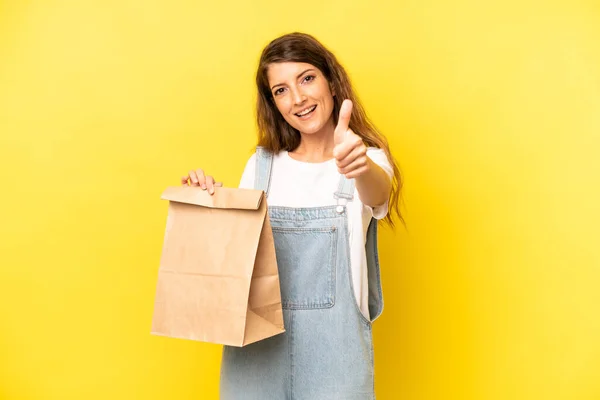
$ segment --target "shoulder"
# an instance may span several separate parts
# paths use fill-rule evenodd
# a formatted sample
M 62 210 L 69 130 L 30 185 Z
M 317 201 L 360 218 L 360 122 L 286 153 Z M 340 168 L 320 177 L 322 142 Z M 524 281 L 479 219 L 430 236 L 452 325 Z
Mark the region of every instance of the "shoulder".
M 246 169 L 250 167 L 252 167 L 253 168 L 256 162 L 257 153 L 253 153 L 248 159 L 246 163 Z
M 256 160 L 256 153 L 253 153 L 249 158 L 246 164 L 239 184 L 239 188 L 246 188 L 250 189 L 254 187 L 255 170 Z
M 239 188 L 254 188 L 254 182 L 256 173 L 257 161 L 258 156 L 265 157 L 271 154 L 263 149 L 257 148 L 257 151 L 250 156 L 247 161 L 240 181 Z M 278 163 L 278 161 L 282 159 L 284 153 L 283 151 L 276 154 L 272 154 L 273 158 L 274 163 Z

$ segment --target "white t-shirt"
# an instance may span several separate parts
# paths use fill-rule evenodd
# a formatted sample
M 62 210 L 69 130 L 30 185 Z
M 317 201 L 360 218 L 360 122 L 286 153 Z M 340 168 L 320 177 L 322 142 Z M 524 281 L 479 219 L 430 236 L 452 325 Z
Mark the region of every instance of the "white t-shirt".
M 333 195 L 338 187 L 340 176 L 334 159 L 319 163 L 311 163 L 299 161 L 290 157 L 287 151 L 283 151 L 274 156 L 268 200 L 268 206 L 300 207 L 317 207 L 337 205 L 337 201 Z M 388 202 L 381 206 L 373 208 L 365 205 L 360 201 L 356 188 L 353 201 L 347 203 L 347 208 L 350 250 L 350 259 L 353 285 L 356 299 L 359 307 L 365 317 L 369 320 L 368 297 L 368 276 L 365 246 L 367 231 L 371 218 L 382 219 L 388 214 Z M 384 151 L 377 148 L 367 148 L 367 156 L 383 169 L 391 178 L 393 174 L 393 169 Z M 250 189 L 254 188 L 256 157 L 254 153 L 248 161 L 242 176 L 239 187 Z

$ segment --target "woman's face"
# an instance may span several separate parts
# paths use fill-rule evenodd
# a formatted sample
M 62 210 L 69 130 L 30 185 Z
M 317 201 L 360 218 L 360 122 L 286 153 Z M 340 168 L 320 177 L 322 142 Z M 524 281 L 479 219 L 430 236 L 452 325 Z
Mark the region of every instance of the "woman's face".
M 332 114 L 334 103 L 330 85 L 321 71 L 311 64 L 294 62 L 270 63 L 267 73 L 268 82 L 277 108 L 287 122 L 294 128 L 304 134 L 312 134 L 320 132 L 324 129 L 334 128 Z

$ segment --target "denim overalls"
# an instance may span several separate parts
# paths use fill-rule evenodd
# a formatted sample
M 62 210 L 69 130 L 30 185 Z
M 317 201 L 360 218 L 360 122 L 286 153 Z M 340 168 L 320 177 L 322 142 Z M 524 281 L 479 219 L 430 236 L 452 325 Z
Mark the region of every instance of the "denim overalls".
M 307 208 L 269 207 L 269 215 L 274 237 L 281 289 L 284 323 L 286 332 L 241 348 L 224 346 L 221 369 L 220 396 L 223 400 L 374 400 L 373 354 L 371 322 L 380 315 L 383 305 L 377 251 L 377 222 L 372 220 L 367 233 L 367 248 L 370 322 L 363 316 L 356 302 L 352 285 L 346 209 L 345 204 L 353 199 L 354 182 L 342 176 L 335 196 L 338 206 Z M 255 189 L 264 190 L 268 195 L 272 163 L 272 154 L 259 147 L 256 156 Z

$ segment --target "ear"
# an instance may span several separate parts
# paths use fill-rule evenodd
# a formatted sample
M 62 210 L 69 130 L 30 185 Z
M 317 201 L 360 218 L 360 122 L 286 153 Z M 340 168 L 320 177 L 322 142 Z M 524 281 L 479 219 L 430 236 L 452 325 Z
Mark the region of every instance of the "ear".
M 332 97 L 335 97 L 336 95 L 335 89 L 333 85 L 330 82 L 329 87 L 330 85 L 330 91 L 332 95 Z

